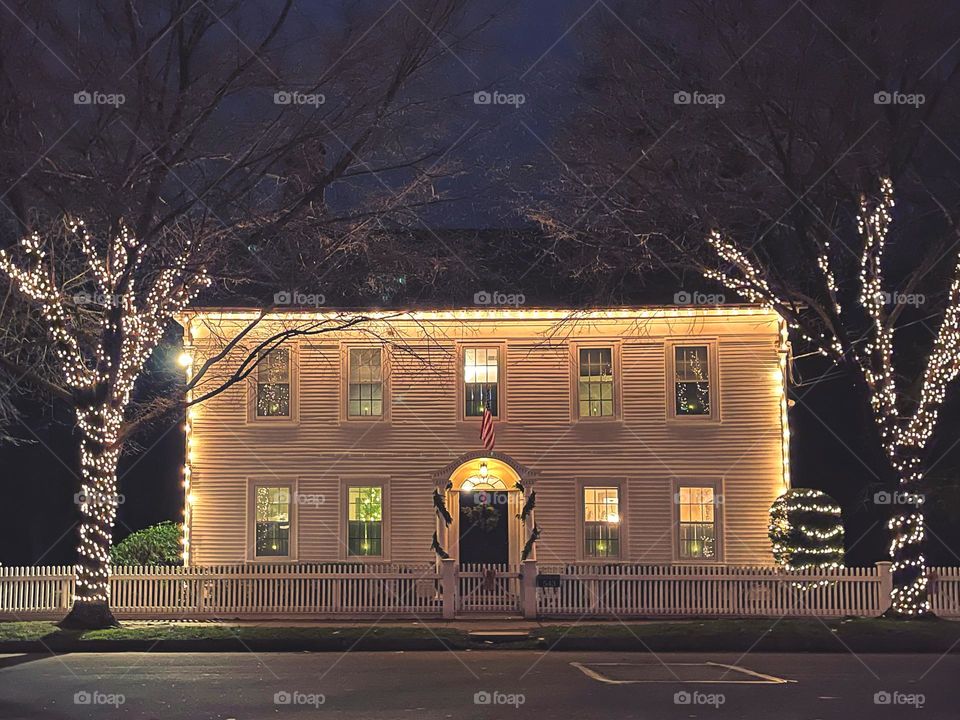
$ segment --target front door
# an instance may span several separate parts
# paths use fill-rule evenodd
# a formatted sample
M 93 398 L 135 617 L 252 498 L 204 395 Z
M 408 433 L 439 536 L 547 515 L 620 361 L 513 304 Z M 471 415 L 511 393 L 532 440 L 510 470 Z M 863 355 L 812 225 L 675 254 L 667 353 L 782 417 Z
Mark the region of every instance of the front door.
M 502 491 L 477 490 L 468 492 L 461 492 L 459 498 L 459 563 L 464 564 L 501 564 L 505 565 L 509 563 L 509 512 L 508 507 L 509 493 Z

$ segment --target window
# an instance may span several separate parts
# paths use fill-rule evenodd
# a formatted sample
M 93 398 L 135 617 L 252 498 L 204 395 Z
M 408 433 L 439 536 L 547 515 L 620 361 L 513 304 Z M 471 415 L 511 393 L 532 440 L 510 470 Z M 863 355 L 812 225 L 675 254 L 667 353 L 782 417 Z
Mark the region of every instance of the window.
M 255 486 L 255 557 L 285 557 L 290 555 L 290 534 L 291 530 L 290 511 L 290 488 L 286 486 Z
M 348 503 L 348 556 L 383 556 L 383 488 L 379 486 L 350 486 L 347 493 Z
M 274 417 L 287 418 L 291 417 L 291 358 L 289 348 L 280 347 L 267 354 L 262 356 L 257 366 L 255 413 L 256 417 Z
M 347 406 L 348 416 L 352 418 L 383 417 L 383 375 L 382 348 L 373 348 L 349 348 L 348 353 L 349 376 Z
M 679 508 L 679 558 L 685 560 L 716 560 L 718 555 L 717 548 L 716 498 L 714 488 L 710 486 L 680 486 L 676 498 Z
M 475 417 L 482 416 L 484 409 L 488 407 L 493 416 L 498 416 L 499 348 L 464 348 L 464 414 L 468 417 Z
M 711 400 L 708 346 L 704 345 L 692 346 L 679 346 L 674 346 L 674 411 L 676 416 L 711 416 Z
M 614 413 L 614 397 L 613 352 L 612 348 L 580 348 L 578 352 L 579 356 L 579 381 L 578 386 L 579 414 L 580 418 L 597 417 L 612 417 Z
M 619 487 L 584 487 L 584 555 L 588 558 L 618 558 L 620 554 L 620 534 L 621 520 L 619 510 Z

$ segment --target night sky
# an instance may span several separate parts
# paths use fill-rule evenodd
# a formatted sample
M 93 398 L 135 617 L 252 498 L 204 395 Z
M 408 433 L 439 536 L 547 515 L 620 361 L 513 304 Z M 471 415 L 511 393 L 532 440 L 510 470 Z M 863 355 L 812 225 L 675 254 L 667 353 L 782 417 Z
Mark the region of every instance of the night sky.
M 575 111 L 575 99 L 556 78 L 567 77 L 582 59 L 571 24 L 589 24 L 593 15 L 606 12 L 603 3 L 569 0 L 529 0 L 497 6 L 500 16 L 477 42 L 464 64 L 452 63 L 448 76 L 451 88 L 485 86 L 527 96 L 523 106 L 493 119 L 485 106 L 465 105 L 463 122 L 477 131 L 457 152 L 464 171 L 442 188 L 460 199 L 428 211 L 423 217 L 437 233 L 454 228 L 515 228 L 527 225 L 514 209 L 514 182 L 526 183 L 526 190 L 536 196 L 539 181 L 558 173 L 557 161 L 546 148 L 560 123 Z M 818 359 L 806 358 L 796 363 L 798 386 L 791 389 L 792 471 L 793 485 L 823 489 L 843 506 L 850 564 L 867 564 L 884 558 L 886 539 L 882 518 L 867 500 L 879 487 L 875 444 L 871 444 L 872 427 L 852 397 L 850 380 Z M 20 397 L 26 423 L 12 432 L 24 440 L 21 446 L 0 448 L 4 495 L 0 533 L 0 563 L 7 565 L 72 563 L 79 515 L 72 496 L 78 490 L 76 444 L 69 414 L 64 408 Z M 114 539 L 164 519 L 180 519 L 183 439 L 178 418 L 170 418 L 139 437 L 120 465 L 120 491 L 125 495 Z M 929 509 L 933 531 L 927 550 L 931 565 L 960 563 L 960 529 L 956 476 L 960 461 L 954 446 L 960 427 L 960 409 L 954 389 L 936 440 L 932 475 L 954 488 L 936 499 Z M 140 390 L 176 393 L 176 382 L 164 371 L 174 369 L 176 333 L 171 331 L 170 340 L 152 359 L 154 372 Z M 535 278 L 520 289 L 532 307 L 556 302 L 555 292 L 539 294 Z M 325 2 L 299 7 L 304 18 L 323 23 Z M 638 292 L 632 300 L 635 305 L 656 299 Z M 465 298 L 449 298 L 449 305 L 467 305 Z M 814 23 L 810 17 L 796 17 L 788 22 Z M 665 276 L 668 293 L 678 288 Z

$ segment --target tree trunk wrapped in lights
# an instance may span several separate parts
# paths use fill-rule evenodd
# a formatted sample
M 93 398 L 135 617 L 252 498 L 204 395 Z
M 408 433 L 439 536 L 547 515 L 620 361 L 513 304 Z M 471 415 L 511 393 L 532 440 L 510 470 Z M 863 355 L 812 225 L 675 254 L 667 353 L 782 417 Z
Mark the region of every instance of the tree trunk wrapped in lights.
M 706 269 L 703 274 L 749 299 L 776 309 L 796 334 L 825 356 L 854 368 L 862 387 L 866 389 L 890 471 L 898 481 L 902 497 L 915 498 L 917 502 L 898 504 L 887 525 L 892 535 L 890 547 L 894 585 L 891 598 L 891 615 L 907 617 L 930 613 L 925 559 L 922 550 L 925 532 L 919 492 L 929 445 L 948 386 L 956 379 L 960 364 L 960 261 L 955 265 L 942 320 L 921 378 L 920 393 L 912 409 L 897 387 L 893 363 L 893 337 L 900 309 L 887 310 L 883 282 L 882 256 L 894 205 L 892 181 L 882 179 L 880 200 L 874 207 L 862 196 L 857 230 L 863 241 L 854 301 L 840 302 L 844 289 L 838 282 L 834 252 L 828 242 L 822 243 L 817 260 L 821 284 L 820 297 L 803 296 L 786 288 L 775 288 L 771 268 L 762 268 L 716 231 L 709 233 L 708 242 L 729 268 L 722 270 Z
M 189 239 L 174 246 L 150 247 L 134 238 L 123 225 L 107 242 L 97 243 L 80 221 L 67 220 L 65 237 L 57 246 L 60 253 L 67 254 L 74 243 L 85 262 L 82 282 L 91 286 L 94 292 L 79 292 L 73 296 L 75 308 L 68 311 L 68 295 L 57 281 L 58 269 L 52 253 L 46 253 L 44 240 L 36 232 L 20 241 L 27 267 L 23 267 L 5 251 L 0 250 L 0 268 L 10 277 L 17 289 L 40 309 L 46 321 L 74 410 L 80 437 L 81 491 L 79 495 L 81 515 L 75 595 L 71 612 L 60 625 L 64 627 L 101 627 L 116 623 L 110 610 L 109 557 L 117 506 L 117 468 L 122 440 L 121 430 L 133 387 L 170 321 L 209 281 L 204 269 L 192 267 L 196 252 Z

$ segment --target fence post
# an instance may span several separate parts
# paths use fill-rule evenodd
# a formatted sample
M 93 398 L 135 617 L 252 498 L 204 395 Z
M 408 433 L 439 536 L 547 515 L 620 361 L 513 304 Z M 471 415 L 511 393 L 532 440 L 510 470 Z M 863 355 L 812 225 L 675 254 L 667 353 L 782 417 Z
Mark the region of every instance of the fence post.
M 442 605 L 442 615 L 443 619 L 454 619 L 456 614 L 456 588 L 457 582 L 456 561 L 452 558 L 441 559 Z
M 527 559 L 521 563 L 521 606 L 524 619 L 536 619 L 537 615 L 537 584 L 538 568 L 536 559 Z
M 878 588 L 879 595 L 878 600 L 879 613 L 881 615 L 891 607 L 892 603 L 891 595 L 893 588 L 893 581 L 891 569 L 892 562 L 888 561 L 880 561 L 875 563 L 879 579 Z

